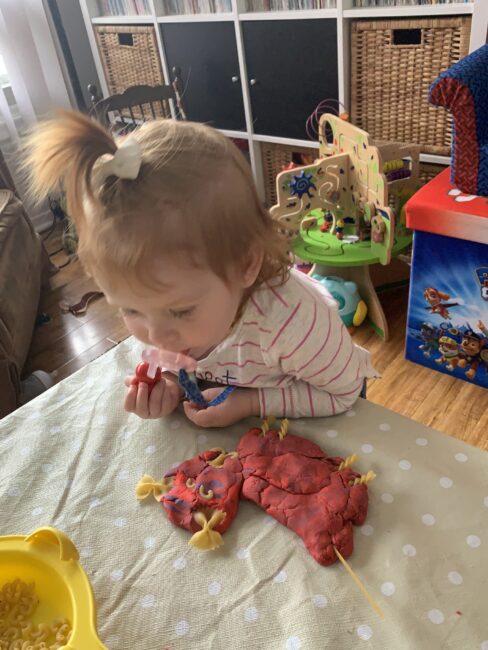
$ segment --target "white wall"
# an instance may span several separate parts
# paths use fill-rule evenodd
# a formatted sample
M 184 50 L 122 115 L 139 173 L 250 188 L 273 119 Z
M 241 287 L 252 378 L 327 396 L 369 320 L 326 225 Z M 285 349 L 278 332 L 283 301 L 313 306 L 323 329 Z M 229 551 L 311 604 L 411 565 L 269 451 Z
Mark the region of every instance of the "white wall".
M 100 84 L 91 49 L 89 40 L 80 5 L 77 0 L 48 0 L 45 4 L 55 5 L 57 10 L 66 39 L 69 52 L 65 53 L 60 41 L 58 47 L 61 59 L 67 54 L 71 54 L 76 79 L 70 78 L 71 83 L 79 83 L 80 90 L 83 96 L 84 106 L 80 105 L 80 109 L 89 109 L 91 104 L 90 97 L 87 88 L 88 84 L 95 83 L 100 90 Z
M 470 51 L 477 49 L 487 43 L 488 32 L 488 0 L 474 0 L 474 8 L 470 40 Z
M 0 100 L 0 138 L 3 133 L 1 146 L 17 186 L 17 190 L 36 228 L 40 230 L 48 226 L 52 218 L 46 206 L 31 206 L 27 198 L 25 184 L 16 167 L 20 153 L 19 146 L 24 130 L 31 127 L 40 119 L 57 107 L 69 108 L 71 103 L 57 55 L 42 0 L 1 0 L 0 5 L 0 53 L 3 57 L 9 78 L 10 88 L 3 88 Z M 14 103 L 10 94 L 13 93 Z

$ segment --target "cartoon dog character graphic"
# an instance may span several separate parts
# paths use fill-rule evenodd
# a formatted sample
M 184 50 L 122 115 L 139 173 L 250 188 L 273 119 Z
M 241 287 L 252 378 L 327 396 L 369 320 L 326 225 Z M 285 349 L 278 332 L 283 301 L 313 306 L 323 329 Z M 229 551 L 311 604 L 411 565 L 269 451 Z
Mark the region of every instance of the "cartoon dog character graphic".
M 425 307 L 432 313 L 440 314 L 443 319 L 448 320 L 450 319 L 450 314 L 447 308 L 458 306 L 460 303 L 446 303 L 442 302 L 450 299 L 450 295 L 444 292 L 442 292 L 432 287 L 427 287 L 424 292 L 424 297 L 431 307 Z
M 421 326 L 420 331 L 420 335 L 422 339 L 423 343 L 418 348 L 423 351 L 423 355 L 427 358 L 431 357 L 433 352 L 435 352 L 439 349 L 437 328 L 433 324 L 428 322 L 424 322 Z
M 444 335 L 439 338 L 439 351 L 442 355 L 434 361 L 440 365 L 445 364 L 446 370 L 452 371 L 459 363 L 460 358 L 458 341 L 451 336 Z
M 478 334 L 471 329 L 467 329 L 462 335 L 461 343 L 459 348 L 460 356 L 458 363 L 458 368 L 468 368 L 465 374 L 468 378 L 473 379 L 476 375 L 476 373 L 481 362 L 481 352 L 486 347 L 487 339 L 480 334 Z M 479 329 L 486 330 L 482 322 L 483 327 Z

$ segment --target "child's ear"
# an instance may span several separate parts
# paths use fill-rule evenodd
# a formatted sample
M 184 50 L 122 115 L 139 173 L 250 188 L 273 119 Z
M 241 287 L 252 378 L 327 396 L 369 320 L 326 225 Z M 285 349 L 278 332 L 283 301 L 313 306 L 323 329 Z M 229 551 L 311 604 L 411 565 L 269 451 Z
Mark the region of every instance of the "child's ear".
M 261 269 L 263 261 L 264 253 L 260 248 L 255 248 L 248 253 L 245 257 L 242 264 L 242 273 L 241 280 L 243 288 L 248 288 L 253 285 Z

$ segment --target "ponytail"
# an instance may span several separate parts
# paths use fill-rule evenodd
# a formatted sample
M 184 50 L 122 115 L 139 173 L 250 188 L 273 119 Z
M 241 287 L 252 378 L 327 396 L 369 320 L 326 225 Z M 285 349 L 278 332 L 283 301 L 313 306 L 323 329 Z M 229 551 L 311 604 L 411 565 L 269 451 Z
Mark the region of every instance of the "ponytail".
M 78 231 L 82 230 L 86 220 L 83 207 L 83 197 L 95 200 L 96 189 L 93 185 L 92 170 L 97 160 L 104 154 L 114 154 L 118 147 L 109 131 L 92 119 L 78 112 L 62 110 L 58 113 L 57 118 L 47 120 L 39 124 L 26 139 L 27 152 L 23 165 L 28 174 L 31 195 L 36 200 L 41 200 L 51 191 L 62 186 L 66 192 L 68 212 Z

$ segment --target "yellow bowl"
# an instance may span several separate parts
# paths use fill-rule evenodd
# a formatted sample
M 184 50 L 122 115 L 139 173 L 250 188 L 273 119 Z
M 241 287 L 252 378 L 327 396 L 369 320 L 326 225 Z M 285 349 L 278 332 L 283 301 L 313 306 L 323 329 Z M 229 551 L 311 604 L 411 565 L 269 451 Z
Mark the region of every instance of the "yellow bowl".
M 72 634 L 68 645 L 63 646 L 63 650 L 108 650 L 98 638 L 96 630 L 96 609 L 92 590 L 87 576 L 78 562 L 79 554 L 74 544 L 65 534 L 55 528 L 45 527 L 37 530 L 28 536 L 0 536 L 0 586 L 17 578 L 27 583 L 34 582 L 39 604 L 32 618 L 34 625 L 43 622 L 48 623 L 57 618 L 63 617 L 69 620 L 72 626 Z

